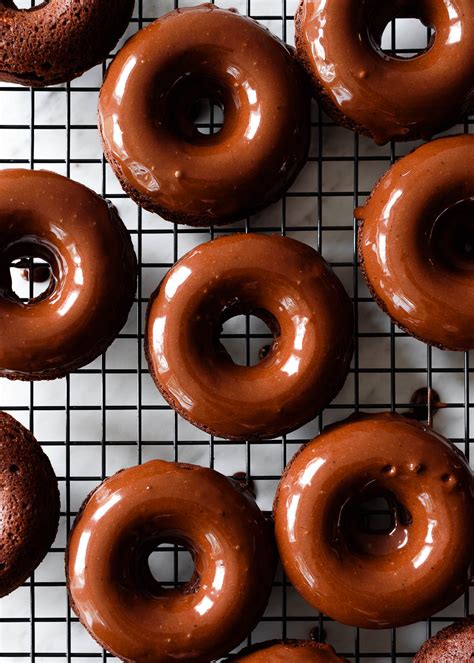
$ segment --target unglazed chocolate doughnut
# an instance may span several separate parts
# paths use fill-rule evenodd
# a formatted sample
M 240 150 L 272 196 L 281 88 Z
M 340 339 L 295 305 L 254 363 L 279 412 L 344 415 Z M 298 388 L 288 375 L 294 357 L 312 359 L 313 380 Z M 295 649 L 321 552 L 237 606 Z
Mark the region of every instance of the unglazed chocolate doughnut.
M 99 125 L 105 154 L 123 188 L 139 205 L 172 221 L 193 225 L 223 224 L 248 216 L 280 198 L 293 181 L 306 160 L 310 138 L 309 96 L 298 65 L 289 47 L 252 19 L 210 4 L 171 11 L 141 31 L 128 41 L 109 68 L 99 101 Z M 198 101 L 206 98 L 223 108 L 224 116 L 223 129 L 211 136 L 201 134 L 193 122 L 192 111 Z
M 2 170 L 0 177 L 0 376 L 12 379 L 35 380 L 56 378 L 90 362 L 102 353 L 114 339 L 125 323 L 132 304 L 136 286 L 136 260 L 130 238 L 115 209 L 91 190 L 62 176 L 46 171 Z M 24 304 L 13 291 L 10 270 L 11 262 L 27 256 L 45 259 L 51 266 L 51 281 L 43 294 Z
M 216 436 L 237 440 L 271 438 L 293 430 L 314 418 L 336 395 L 342 386 L 348 372 L 353 349 L 352 334 L 352 305 L 341 283 L 320 255 L 311 247 L 286 237 L 249 234 L 238 234 L 211 241 L 196 247 L 175 264 L 152 296 L 148 307 L 145 340 L 145 350 L 151 374 L 157 386 L 170 405 L 193 424 Z M 252 314 L 267 323 L 274 336 L 269 352 L 258 364 L 249 367 L 235 364 L 219 340 L 224 321 L 241 314 Z
M 272 641 L 260 643 L 239 652 L 236 656 L 232 656 L 225 660 L 235 663 L 241 662 L 254 663 L 287 663 L 288 660 L 292 663 L 348 663 L 347 659 L 342 658 L 338 656 L 332 646 L 326 644 L 302 640 L 287 640 L 283 641 Z
M 7 413 L 0 412 L 0 508 L 1 530 L 0 563 L 0 597 L 7 595 L 24 582 L 44 558 L 55 538 L 59 522 L 60 508 L 58 485 L 51 463 L 39 444 L 28 430 Z
M 474 555 L 474 539 L 465 532 L 471 531 L 474 523 L 474 487 L 472 471 L 463 455 L 450 443 L 427 426 L 396 414 L 382 413 L 371 415 L 356 415 L 327 429 L 297 453 L 285 471 L 276 494 L 274 512 L 277 543 L 283 567 L 294 587 L 309 604 L 341 623 L 364 628 L 383 628 L 403 626 L 429 617 L 451 603 L 468 587 Z M 385 499 L 392 521 L 385 529 L 376 530 L 363 519 L 363 508 L 376 498 Z
M 399 327 L 423 341 L 439 347 L 455 350 L 468 350 L 474 348 L 474 135 L 460 135 L 434 141 L 424 145 L 398 161 L 379 181 L 365 205 L 354 212 L 361 223 L 359 238 L 361 265 L 369 287 L 375 299 Z
M 474 658 L 474 615 L 453 624 L 441 630 L 434 636 L 425 642 L 415 657 L 413 663 L 471 663 Z
M 72 607 L 85 627 L 100 644 L 122 660 L 135 663 L 169 663 L 179 660 L 207 663 L 220 657 L 240 643 L 254 627 L 265 609 L 275 572 L 276 558 L 270 522 L 266 520 L 249 493 L 236 482 L 213 470 L 193 465 L 155 460 L 120 472 L 103 482 L 86 500 L 73 527 L 66 554 L 67 578 Z M 196 571 L 189 582 L 179 588 L 167 589 L 152 576 L 147 561 L 151 552 L 164 542 L 182 544 L 192 553 Z
M 69 81 L 105 59 L 127 27 L 134 5 L 134 0 L 114 0 L 112 9 L 110 0 L 47 0 L 32 9 L 18 9 L 12 0 L 0 0 L 0 80 L 22 84 L 41 87 Z
M 455 123 L 471 107 L 474 84 L 474 18 L 472 0 L 323 0 L 301 0 L 295 19 L 297 54 L 313 81 L 316 95 L 328 113 L 345 126 L 372 137 L 378 145 L 393 140 L 410 140 L 429 137 Z M 435 30 L 435 34 L 426 50 L 415 58 L 398 58 L 383 53 L 380 46 L 383 31 L 387 24 L 394 18 L 417 18 Z

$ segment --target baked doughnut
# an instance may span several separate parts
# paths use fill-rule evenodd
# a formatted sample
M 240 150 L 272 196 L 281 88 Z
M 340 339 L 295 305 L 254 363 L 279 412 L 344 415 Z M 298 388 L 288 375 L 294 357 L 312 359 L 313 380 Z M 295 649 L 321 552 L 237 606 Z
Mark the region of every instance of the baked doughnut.
M 474 19 L 471 0 L 458 0 L 451 2 L 444 0 L 340 0 L 301 0 L 295 18 L 295 38 L 298 56 L 312 79 L 316 96 L 328 113 L 344 126 L 371 137 L 380 145 L 392 140 L 410 140 L 426 138 L 456 123 L 470 108 L 474 83 Z M 435 34 L 427 48 L 419 56 L 406 59 L 384 54 L 380 46 L 384 28 L 394 18 L 417 18 L 434 29 Z
M 169 663 L 179 660 L 207 663 L 220 657 L 240 643 L 254 627 L 266 607 L 275 571 L 276 557 L 270 520 L 265 519 L 248 491 L 242 489 L 238 483 L 213 470 L 193 465 L 155 460 L 119 472 L 104 482 L 86 499 L 76 520 L 67 546 L 66 567 L 71 604 L 82 623 L 99 644 L 124 661 L 138 663 Z M 183 587 L 167 589 L 152 576 L 147 561 L 153 550 L 164 542 L 184 545 L 192 554 L 195 565 L 194 576 Z
M 0 597 L 4 597 L 15 589 L 27 579 L 43 559 L 54 541 L 58 527 L 60 511 L 58 484 L 49 459 L 31 433 L 12 417 L 4 412 L 0 412 L 0 509 L 1 531 L 0 562 Z
M 352 331 L 352 305 L 341 283 L 319 254 L 309 246 L 285 237 L 250 234 L 237 234 L 208 242 L 192 250 L 174 265 L 152 296 L 148 307 L 145 337 L 145 352 L 152 377 L 164 397 L 176 411 L 196 426 L 217 436 L 235 440 L 271 438 L 293 430 L 313 419 L 338 393 L 348 373 L 353 350 Z M 251 314 L 261 319 L 268 325 L 274 336 L 269 352 L 258 364 L 249 367 L 235 364 L 219 340 L 224 321 L 241 314 Z
M 311 605 L 341 623 L 364 628 L 385 628 L 402 626 L 427 618 L 451 603 L 468 587 L 474 555 L 474 539 L 466 534 L 474 525 L 474 485 L 472 472 L 464 456 L 449 442 L 426 425 L 389 413 L 355 416 L 329 427 L 296 454 L 286 469 L 276 493 L 274 512 L 277 543 L 283 567 L 296 590 Z M 377 529 L 363 515 L 374 499 L 386 500 L 391 522 Z
M 453 624 L 441 630 L 434 636 L 425 642 L 415 657 L 413 663 L 470 663 L 474 658 L 474 615 Z
M 468 350 L 474 348 L 474 135 L 460 135 L 440 139 L 424 145 L 398 161 L 379 181 L 365 205 L 354 212 L 360 221 L 359 245 L 362 270 L 374 298 L 400 328 L 424 342 L 443 348 L 455 350 Z
M 272 641 L 260 643 L 244 650 L 226 660 L 236 663 L 240 662 L 255 663 L 285 663 L 290 660 L 293 663 L 348 663 L 347 659 L 342 658 L 338 656 L 332 646 L 311 641 L 299 640 L 287 640 L 283 641 Z
M 112 9 L 109 0 L 48 0 L 31 9 L 18 9 L 12 0 L 0 0 L 0 80 L 32 86 L 42 87 L 67 82 L 80 75 L 105 59 L 127 27 L 134 5 L 134 0 L 114 0 Z
M 172 11 L 139 32 L 127 42 L 110 67 L 100 94 L 99 107 L 99 127 L 106 157 L 127 194 L 141 206 L 171 221 L 193 225 L 223 224 L 243 218 L 278 200 L 289 187 L 306 161 L 310 138 L 310 98 L 305 81 L 291 50 L 257 22 L 232 10 L 220 9 L 210 3 Z M 211 136 L 200 133 L 193 121 L 192 113 L 198 102 L 206 98 L 224 110 L 224 122 L 221 130 Z
M 11 379 L 36 380 L 57 378 L 92 361 L 109 346 L 125 323 L 133 301 L 136 285 L 136 259 L 129 236 L 114 207 L 83 185 L 51 172 L 22 170 L 2 170 L 0 176 L 0 375 Z M 43 294 L 24 304 L 12 290 L 10 263 L 25 256 L 45 259 L 51 266 L 51 281 Z

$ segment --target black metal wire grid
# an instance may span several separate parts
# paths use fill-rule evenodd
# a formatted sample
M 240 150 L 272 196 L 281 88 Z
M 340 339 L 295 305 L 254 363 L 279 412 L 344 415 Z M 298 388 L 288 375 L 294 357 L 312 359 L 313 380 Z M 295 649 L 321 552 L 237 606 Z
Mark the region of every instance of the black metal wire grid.
M 0 659 L 14 662 L 19 659 L 49 663 L 62 659 L 84 662 L 92 659 L 113 660 L 112 656 L 98 649 L 69 609 L 64 579 L 63 560 L 66 537 L 83 497 L 102 479 L 121 467 L 154 457 L 203 463 L 229 473 L 241 470 L 256 483 L 260 505 L 267 510 L 282 470 L 298 446 L 327 424 L 359 409 L 403 411 L 410 407 L 410 394 L 420 386 L 436 387 L 446 405 L 434 423 L 468 454 L 474 405 L 471 395 L 473 375 L 469 354 L 444 353 L 422 345 L 398 331 L 378 309 L 361 281 L 357 261 L 357 229 L 351 210 L 363 201 L 377 177 L 399 156 L 412 149 L 413 144 L 375 148 L 369 141 L 337 127 L 315 108 L 313 119 L 314 139 L 308 166 L 291 191 L 269 210 L 242 223 L 215 229 L 192 229 L 161 222 L 132 204 L 119 188 L 101 153 L 93 147 L 84 151 L 90 136 L 96 134 L 95 120 L 88 113 L 85 123 L 80 110 L 95 105 L 106 63 L 97 71 L 69 84 L 43 90 L 0 85 L 0 167 L 47 168 L 84 181 L 118 206 L 134 241 L 140 267 L 137 296 L 129 322 L 109 351 L 101 359 L 55 383 L 0 383 L 0 406 L 25 423 L 36 435 L 52 459 L 59 479 L 62 496 L 61 527 L 49 556 L 26 584 L 0 603 Z M 342 393 L 311 425 L 279 440 L 255 443 L 229 443 L 197 431 L 181 420 L 160 398 L 152 386 L 143 357 L 143 315 L 149 295 L 169 267 L 193 245 L 225 232 L 278 232 L 301 239 L 321 250 L 352 296 L 355 307 L 355 355 L 350 375 Z M 409 661 L 421 642 L 439 627 L 469 613 L 471 589 L 462 599 L 421 626 L 376 633 L 342 626 L 304 606 L 280 572 L 276 579 L 270 606 L 248 643 L 272 637 L 309 637 L 311 632 L 325 633 L 338 652 L 354 661 Z M 292 40 L 294 6 L 285 0 L 242 0 L 239 10 L 265 23 L 285 40 Z M 231 344 L 248 364 L 269 336 L 249 317 L 225 334 L 224 342 Z M 139 0 L 127 36 L 175 5 L 165 6 L 156 0 Z M 171 555 L 168 581 L 173 585 L 183 579 L 182 550 L 170 546 L 163 551 Z M 397 47 L 397 22 L 390 27 L 391 50 L 401 55 L 414 49 Z M 55 119 L 47 118 L 41 96 L 48 94 L 46 106 L 60 106 Z M 215 131 L 219 124 L 211 107 L 209 120 L 203 123 L 203 131 Z M 468 118 L 453 131 L 472 132 L 474 120 Z M 24 136 L 23 146 L 11 154 L 12 137 Z M 12 104 L 22 111 L 9 116 L 5 111 Z M 57 155 L 44 145 L 57 145 Z M 30 298 L 35 289 L 30 278 Z M 434 414 L 428 405 L 428 419 Z

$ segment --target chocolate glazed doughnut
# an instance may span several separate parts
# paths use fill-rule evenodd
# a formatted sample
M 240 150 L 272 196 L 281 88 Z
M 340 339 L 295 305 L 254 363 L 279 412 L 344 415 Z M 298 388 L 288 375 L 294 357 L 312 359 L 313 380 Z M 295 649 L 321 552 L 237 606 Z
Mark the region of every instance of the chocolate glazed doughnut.
M 92 361 L 108 347 L 125 323 L 133 301 L 136 285 L 136 259 L 128 233 L 113 207 L 85 186 L 51 172 L 22 170 L 2 170 L 0 177 L 0 375 L 11 379 L 36 380 L 57 378 Z M 45 292 L 25 303 L 13 292 L 10 271 L 11 262 L 27 256 L 41 258 L 51 265 L 51 280 Z
M 139 205 L 172 221 L 193 225 L 224 224 L 247 216 L 278 200 L 291 184 L 306 161 L 310 138 L 310 97 L 291 49 L 252 19 L 207 3 L 198 6 L 172 11 L 136 34 L 121 50 L 108 70 L 99 99 L 99 124 L 105 155 L 124 189 Z M 192 114 L 197 102 L 206 98 L 223 109 L 224 121 L 220 131 L 211 135 L 200 133 L 193 121 Z
M 100 644 L 122 660 L 132 663 L 170 663 L 179 660 L 205 663 L 219 658 L 241 642 L 255 626 L 267 604 L 275 571 L 276 557 L 270 521 L 266 520 L 249 493 L 236 482 L 213 470 L 192 465 L 155 460 L 120 472 L 103 482 L 85 501 L 71 533 L 66 554 L 66 566 L 71 605 L 82 623 Z M 189 582 L 179 588 L 167 589 L 152 576 L 147 561 L 152 551 L 164 542 L 182 544 L 192 553 L 196 571 Z
M 441 630 L 434 636 L 425 642 L 415 657 L 412 663 L 471 663 L 474 658 L 474 616 L 472 615 L 467 618 L 453 624 Z
M 451 603 L 468 587 L 474 555 L 474 539 L 466 534 L 474 526 L 474 485 L 472 472 L 464 456 L 450 443 L 427 426 L 395 414 L 384 413 L 371 415 L 357 415 L 330 427 L 296 454 L 285 471 L 276 494 L 274 512 L 277 543 L 283 567 L 294 587 L 309 604 L 341 623 L 364 628 L 385 628 L 402 626 L 427 618 Z M 385 499 L 392 522 L 384 529 L 372 528 L 363 515 L 374 499 Z
M 49 459 L 31 433 L 12 417 L 6 413 L 0 411 L 0 507 L 1 529 L 0 566 L 0 597 L 6 596 L 24 582 L 44 558 L 55 538 L 58 527 L 60 512 L 59 494 L 57 481 Z
M 71 80 L 105 59 L 127 27 L 134 5 L 134 0 L 114 0 L 112 9 L 110 0 L 46 0 L 32 9 L 18 9 L 12 0 L 0 0 L 0 80 L 33 86 L 41 87 L 66 82 Z
M 338 393 L 348 373 L 353 350 L 352 331 L 352 305 L 341 283 L 320 255 L 307 245 L 286 237 L 249 234 L 238 234 L 211 241 L 191 251 L 175 264 L 152 296 L 148 307 L 145 337 L 145 351 L 151 375 L 165 399 L 185 418 L 198 427 L 217 436 L 235 440 L 271 438 L 293 430 L 314 418 Z M 252 314 L 267 323 L 274 336 L 269 352 L 258 364 L 251 366 L 236 365 L 219 340 L 224 321 L 241 314 Z
M 343 125 L 371 137 L 379 144 L 394 140 L 410 140 L 429 137 L 455 123 L 471 108 L 474 86 L 474 14 L 471 0 L 301 0 L 295 19 L 297 55 L 312 78 L 316 95 L 328 113 Z M 394 18 L 417 18 L 435 30 L 428 48 L 415 58 L 399 58 L 383 53 L 380 46 L 384 28 Z
M 359 248 L 362 270 L 374 298 L 400 328 L 424 342 L 443 348 L 454 350 L 468 350 L 474 348 L 474 135 L 460 135 L 440 139 L 424 145 L 398 161 L 378 182 L 365 205 L 354 212 L 360 221 Z
M 302 640 L 286 640 L 282 641 L 272 641 L 260 643 L 241 651 L 237 655 L 229 657 L 226 661 L 236 663 L 240 662 L 255 663 L 285 663 L 290 660 L 293 663 L 348 663 L 347 659 L 342 658 L 338 656 L 332 646 L 326 644 Z

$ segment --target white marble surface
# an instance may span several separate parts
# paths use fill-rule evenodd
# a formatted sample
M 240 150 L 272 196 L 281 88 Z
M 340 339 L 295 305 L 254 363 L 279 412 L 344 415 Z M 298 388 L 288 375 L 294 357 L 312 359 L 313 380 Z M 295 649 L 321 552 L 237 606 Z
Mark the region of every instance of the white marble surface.
M 75 512 L 90 489 L 105 475 L 138 462 L 138 373 L 106 374 L 105 406 L 118 406 L 122 409 L 105 411 L 105 427 L 100 409 L 87 409 L 102 404 L 101 376 L 78 371 L 68 379 L 33 385 L 33 431 L 49 455 L 60 480 L 63 512 L 69 499 L 71 512 Z M 353 191 L 355 137 L 348 131 L 335 127 L 324 127 L 320 145 L 316 129 L 311 154 L 321 156 L 320 163 L 310 161 L 292 188 L 292 193 L 309 193 L 313 196 L 290 197 L 285 200 L 287 234 L 315 246 L 318 209 L 318 175 L 321 179 L 322 253 L 335 267 L 349 293 L 353 295 L 353 241 L 352 218 L 353 197 L 343 193 Z M 0 618 L 15 618 L 15 622 L 0 621 L 0 652 L 11 652 L 11 656 L 0 660 L 24 660 L 30 649 L 33 615 L 36 661 L 52 663 L 67 651 L 67 629 L 64 621 L 67 605 L 61 548 L 65 545 L 67 527 L 73 518 L 62 517 L 54 552 L 50 553 L 35 573 L 34 612 L 30 611 L 30 589 L 28 584 L 0 601 Z M 11 125 L 0 130 L 0 167 L 7 168 L 9 159 L 20 159 L 22 167 L 30 167 L 31 124 L 34 119 L 34 166 L 66 174 L 66 164 L 53 161 L 66 159 L 67 96 L 63 88 L 34 92 L 34 113 L 31 92 L 11 85 L 11 90 L 0 93 L 0 125 Z M 358 375 L 361 406 L 384 408 L 394 399 L 401 412 L 415 389 L 426 384 L 427 346 L 397 333 L 394 343 L 394 366 L 397 371 L 393 394 L 388 374 L 376 371 L 390 367 L 390 337 L 358 338 L 359 366 L 374 371 Z M 102 67 L 98 67 L 71 83 L 71 106 L 70 177 L 110 196 L 122 192 L 109 168 L 103 183 L 100 145 L 95 127 L 97 92 L 75 90 L 101 85 Z M 144 460 L 156 457 L 173 459 L 175 413 L 152 408 L 164 403 L 146 372 L 141 379 L 143 409 L 141 416 Z M 179 233 L 175 256 L 171 224 L 144 212 L 143 229 L 168 228 L 169 234 L 132 235 L 137 247 L 140 242 L 143 263 L 169 263 L 210 236 L 206 231 Z M 464 404 L 464 355 L 432 350 L 433 385 L 447 404 Z M 281 440 L 251 445 L 251 473 L 266 477 L 257 482 L 259 504 L 269 510 L 278 476 L 282 470 Z M 390 147 L 378 147 L 363 137 L 358 141 L 360 201 L 389 165 Z M 194 441 L 193 445 L 178 444 L 179 460 L 209 464 L 209 437 L 177 417 L 178 441 Z M 435 430 L 463 442 L 465 416 L 474 428 L 474 379 L 470 377 L 471 408 L 447 407 L 435 418 Z M 24 407 L 11 413 L 28 426 L 31 385 L 0 380 L 0 408 Z M 137 369 L 137 339 L 118 338 L 105 355 L 106 369 Z M 287 636 L 307 637 L 316 620 L 314 612 L 290 588 L 288 592 L 287 615 L 314 618 L 314 622 L 301 620 L 288 623 Z M 391 631 L 360 631 L 360 662 L 375 651 L 387 653 L 370 661 L 390 662 Z M 245 468 L 245 446 L 227 443 L 215 445 L 214 467 L 228 474 Z M 390 322 L 373 302 L 358 302 L 360 332 L 390 333 Z M 351 373 L 342 392 L 322 416 L 323 425 L 343 417 L 354 409 L 355 377 Z M 71 622 L 71 649 L 76 663 L 90 661 L 89 655 L 100 650 L 76 620 Z M 396 631 L 397 652 L 414 652 L 426 637 L 425 623 Z M 252 14 L 276 17 L 264 22 L 276 33 L 282 35 L 281 4 L 272 0 L 252 0 Z M 327 624 L 328 639 L 342 652 L 354 655 L 354 629 L 331 623 Z M 281 226 L 282 202 L 254 217 L 250 223 L 252 231 Z M 426 32 L 405 21 L 399 30 L 399 47 L 418 47 Z M 165 271 L 144 265 L 141 270 L 142 295 L 148 297 Z M 299 447 L 298 441 L 318 433 L 319 420 L 288 436 L 287 458 Z M 130 200 L 120 199 L 115 201 L 130 231 L 137 230 L 137 208 Z M 282 636 L 281 620 L 260 623 L 253 636 L 253 641 Z M 169 1 L 143 0 L 144 16 L 151 19 L 172 7 Z M 276 587 L 265 616 L 282 617 L 282 590 Z M 135 335 L 139 315 L 142 329 L 144 306 L 136 305 L 123 332 Z M 73 410 L 70 417 L 70 444 L 65 444 L 67 426 L 65 407 L 67 395 L 72 405 L 86 409 Z M 461 599 L 443 612 L 447 620 L 463 614 L 464 605 Z M 242 331 L 241 320 L 232 321 L 225 329 L 229 331 Z M 398 156 L 414 148 L 414 144 L 396 145 Z M 287 20 L 287 39 L 292 40 L 293 21 Z M 359 298 L 369 297 L 359 277 Z M 245 2 L 223 3 L 245 11 Z M 102 464 L 102 438 L 107 441 L 104 468 Z M 67 461 L 71 464 L 70 482 L 65 482 Z M 236 342 L 235 356 L 242 356 L 243 345 Z M 288 15 L 296 8 L 293 0 L 286 5 Z M 74 163 L 81 159 L 95 159 L 97 163 Z M 49 588 L 40 584 L 51 581 L 60 584 Z M 230 233 L 244 226 L 236 224 L 227 229 Z M 44 405 L 57 407 L 51 411 L 40 410 Z M 159 573 L 166 572 L 160 557 Z M 25 287 L 17 275 L 17 288 Z M 331 161 L 331 157 L 344 157 L 343 161 Z M 91 367 L 101 368 L 99 359 Z M 56 124 L 58 129 L 42 128 Z M 399 655 L 397 661 L 410 660 Z M 44 617 L 59 621 L 44 622 Z

